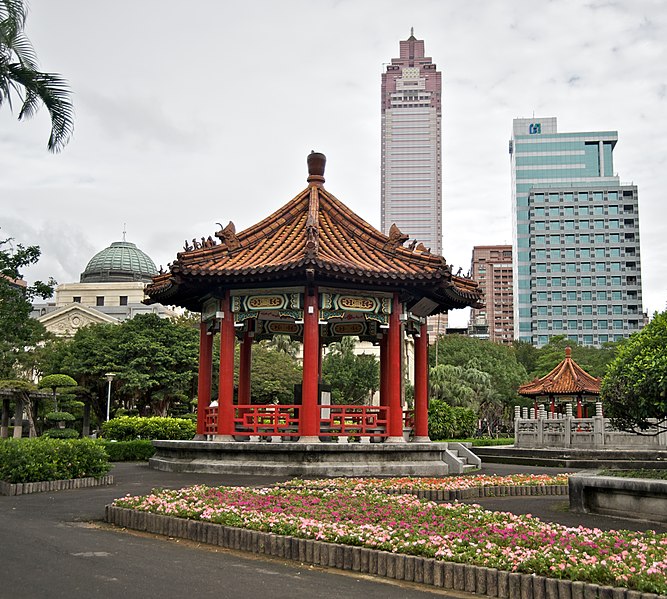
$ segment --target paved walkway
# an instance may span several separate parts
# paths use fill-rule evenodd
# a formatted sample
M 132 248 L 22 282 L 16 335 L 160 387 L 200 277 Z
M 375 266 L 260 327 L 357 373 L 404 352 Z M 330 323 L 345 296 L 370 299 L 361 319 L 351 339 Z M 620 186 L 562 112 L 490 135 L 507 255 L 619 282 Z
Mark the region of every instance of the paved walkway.
M 121 463 L 114 466 L 114 486 L 0 498 L 0 596 L 18 599 L 74 599 L 96 597 L 107 599 L 131 599 L 135 597 L 245 599 L 284 599 L 298 597 L 337 599 L 344 597 L 363 597 L 367 599 L 386 599 L 440 597 L 473 597 L 353 574 L 306 566 L 282 560 L 257 558 L 245 554 L 111 528 L 103 523 L 104 506 L 115 498 L 128 494 L 144 494 L 157 487 L 174 488 L 200 483 L 212 485 L 267 485 L 277 481 L 276 477 L 168 473 L 151 470 L 145 464 Z M 544 520 L 609 529 L 625 528 L 639 530 L 650 528 L 667 533 L 667 528 L 633 521 L 568 513 L 566 497 L 521 496 L 476 501 L 489 508 L 536 515 Z M 523 466 L 488 464 L 481 471 L 488 474 L 506 474 L 516 472 L 561 472 L 566 470 Z

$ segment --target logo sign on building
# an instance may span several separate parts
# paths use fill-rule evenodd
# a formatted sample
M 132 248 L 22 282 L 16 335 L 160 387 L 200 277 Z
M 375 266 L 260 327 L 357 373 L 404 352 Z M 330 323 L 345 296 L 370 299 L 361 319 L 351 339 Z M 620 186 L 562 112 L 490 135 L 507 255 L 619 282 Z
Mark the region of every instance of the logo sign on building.
M 529 126 L 529 134 L 541 134 L 541 123 L 531 123 Z

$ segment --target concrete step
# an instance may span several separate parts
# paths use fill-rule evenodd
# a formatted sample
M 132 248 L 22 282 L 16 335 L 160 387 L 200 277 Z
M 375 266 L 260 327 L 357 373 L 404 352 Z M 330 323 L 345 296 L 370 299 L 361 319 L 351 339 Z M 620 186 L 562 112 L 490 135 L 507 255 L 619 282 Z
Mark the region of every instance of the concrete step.
M 601 469 L 605 468 L 624 469 L 667 469 L 667 451 L 626 450 L 612 449 L 607 450 L 550 448 L 541 449 L 531 448 L 516 448 L 512 446 L 490 447 L 471 447 L 471 451 L 481 458 L 482 462 L 583 469 Z

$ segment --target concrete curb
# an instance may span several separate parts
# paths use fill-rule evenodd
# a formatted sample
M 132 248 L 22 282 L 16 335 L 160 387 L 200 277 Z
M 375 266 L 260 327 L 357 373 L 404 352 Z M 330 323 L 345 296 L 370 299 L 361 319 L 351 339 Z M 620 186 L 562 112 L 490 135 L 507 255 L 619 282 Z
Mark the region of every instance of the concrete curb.
M 514 496 L 541 496 L 568 495 L 568 485 L 527 485 L 521 486 L 504 485 L 500 486 L 489 486 L 455 490 L 430 490 L 406 488 L 388 489 L 383 492 L 390 494 L 410 494 L 431 501 L 452 501 L 491 497 Z
M 0 480 L 0 495 L 16 496 L 34 493 L 86 488 L 106 485 L 110 485 L 114 483 L 113 475 L 107 475 L 98 478 L 90 477 L 73 479 L 24 483 L 8 483 Z
M 387 578 L 420 583 L 449 590 L 463 591 L 483 596 L 508 599 L 667 599 L 665 596 L 575 581 L 551 579 L 541 576 L 502 571 L 496 569 L 449 562 L 428 558 L 344 545 L 225 526 L 217 524 L 179 518 L 107 505 L 105 509 L 105 521 L 116 526 L 262 555 L 267 555 L 314 565 L 352 571 Z

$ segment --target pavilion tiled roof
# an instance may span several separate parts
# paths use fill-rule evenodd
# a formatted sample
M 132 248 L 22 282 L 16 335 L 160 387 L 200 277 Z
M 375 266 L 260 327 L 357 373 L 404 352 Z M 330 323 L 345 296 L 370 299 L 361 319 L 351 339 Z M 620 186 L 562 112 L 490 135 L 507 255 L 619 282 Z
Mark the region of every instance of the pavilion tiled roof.
M 524 384 L 519 387 L 518 393 L 525 396 L 574 395 L 599 395 L 601 380 L 589 374 L 578 365 L 571 357 L 571 348 L 567 347 L 565 351 L 566 355 L 565 359 L 549 373 L 543 377 Z
M 442 256 L 434 255 L 421 244 L 404 245 L 408 238 L 394 226 L 387 237 L 357 215 L 323 187 L 324 155 L 312 153 L 309 159 L 309 186 L 267 218 L 237 234 L 232 222 L 214 234 L 220 243 L 210 238 L 186 246 L 166 273 L 160 273 L 146 289 L 151 301 L 181 305 L 193 309 L 203 285 L 254 286 L 279 282 L 315 280 L 320 284 L 342 284 L 412 290 L 417 298 L 426 297 L 439 306 L 435 311 L 481 305 L 481 292 L 476 282 L 465 277 L 454 276 Z M 310 165 L 321 157 L 321 168 Z

